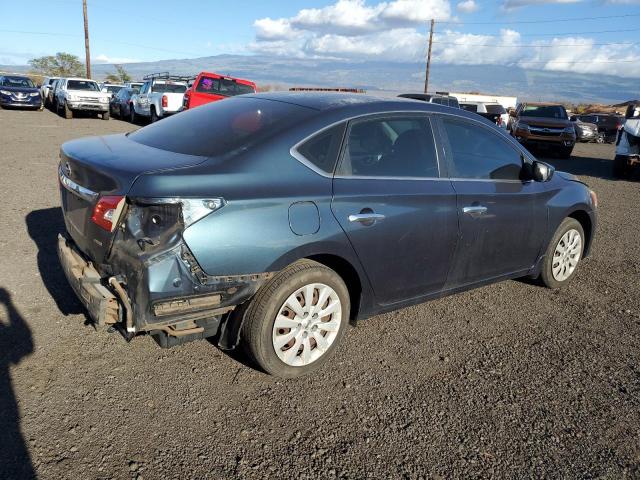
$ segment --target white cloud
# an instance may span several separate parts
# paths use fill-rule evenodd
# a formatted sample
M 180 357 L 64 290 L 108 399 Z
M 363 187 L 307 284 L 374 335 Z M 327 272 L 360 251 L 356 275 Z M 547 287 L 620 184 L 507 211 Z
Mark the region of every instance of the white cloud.
M 605 0 L 604 3 L 607 4 L 613 4 L 632 5 L 640 5 L 640 0 Z
M 339 0 L 324 8 L 302 10 L 294 17 L 275 19 L 267 18 L 256 21 L 256 40 L 248 46 L 249 50 L 258 53 L 296 57 L 353 60 L 371 59 L 404 62 L 423 62 L 426 56 L 427 44 L 427 20 L 434 16 L 444 19 L 452 18 L 449 3 L 441 0 L 397 0 L 369 4 L 364 0 Z M 480 65 L 484 64 L 513 65 L 535 69 L 608 74 L 640 78 L 640 48 L 636 45 L 598 45 L 590 38 L 557 38 L 539 41 L 523 40 L 519 32 L 505 28 L 496 35 L 470 34 L 455 30 L 441 30 L 436 23 L 433 48 L 433 60 L 437 63 Z M 477 8 L 475 0 L 463 0 L 456 5 L 458 10 Z M 505 0 L 505 4 L 524 6 L 532 0 Z M 580 0 L 555 0 L 555 2 L 574 2 Z M 633 0 L 607 0 L 612 1 L 637 1 Z
M 97 64 L 101 63 L 110 64 L 115 64 L 134 63 L 139 61 L 138 59 L 119 57 L 110 57 L 104 54 L 100 54 L 92 58 L 92 62 Z
M 456 7 L 459 12 L 464 13 L 472 13 L 478 10 L 479 8 L 478 4 L 473 0 L 466 0 L 458 3 Z

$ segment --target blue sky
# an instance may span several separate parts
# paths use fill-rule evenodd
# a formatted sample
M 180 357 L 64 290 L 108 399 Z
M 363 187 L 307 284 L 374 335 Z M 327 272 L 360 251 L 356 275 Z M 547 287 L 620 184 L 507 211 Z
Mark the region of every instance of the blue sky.
M 531 68 L 592 73 L 609 73 L 640 78 L 640 0 L 385 0 L 265 0 L 180 2 L 159 0 L 88 0 L 93 63 L 111 63 L 197 57 L 221 54 L 261 54 L 353 60 L 366 58 L 387 61 L 422 61 L 425 55 L 428 18 L 436 17 L 436 34 L 433 53 L 436 63 L 517 64 Z M 34 0 L 26 2 L 0 0 L 4 20 L 0 28 L 0 64 L 25 64 L 30 58 L 62 51 L 73 53 L 84 59 L 83 29 L 81 0 Z M 617 17 L 566 21 L 575 17 Z M 546 23 L 525 23 L 542 20 Z

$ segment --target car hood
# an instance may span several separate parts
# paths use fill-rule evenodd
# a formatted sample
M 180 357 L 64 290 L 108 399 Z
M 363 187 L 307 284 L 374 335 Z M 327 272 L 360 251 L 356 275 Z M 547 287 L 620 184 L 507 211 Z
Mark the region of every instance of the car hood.
M 72 90 L 70 89 L 66 91 L 71 94 L 80 96 L 98 98 L 106 96 L 110 95 L 108 93 L 95 91 L 85 90 Z
M 12 92 L 21 93 L 28 93 L 39 92 L 38 88 L 34 87 L 16 87 L 0 86 L 0 89 Z
M 519 121 L 523 122 L 530 125 L 544 127 L 548 127 L 563 128 L 572 125 L 568 119 L 562 119 L 550 118 L 527 116 L 520 116 Z

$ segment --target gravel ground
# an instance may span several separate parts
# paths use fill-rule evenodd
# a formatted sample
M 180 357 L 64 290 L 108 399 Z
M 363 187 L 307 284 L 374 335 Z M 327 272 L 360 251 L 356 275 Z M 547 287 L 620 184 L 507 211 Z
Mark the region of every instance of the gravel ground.
M 299 478 L 603 477 L 608 478 L 640 477 L 640 247 L 637 216 L 640 194 L 639 183 L 610 178 L 611 145 L 579 145 L 572 160 L 549 160 L 559 168 L 581 176 L 599 193 L 599 226 L 592 257 L 583 264 L 572 286 L 561 293 L 518 281 L 510 281 L 366 320 L 350 330 L 335 359 L 316 375 L 284 382 L 254 370 L 203 340 L 169 350 L 160 349 L 150 337 L 137 337 L 128 345 L 121 336 L 90 327 L 58 267 L 55 251 L 56 234 L 62 227 L 55 174 L 60 143 L 79 136 L 128 131 L 131 124 L 87 118 L 66 121 L 49 112 L 0 111 L 1 226 L 0 245 L 0 350 L 0 478 L 142 479 Z

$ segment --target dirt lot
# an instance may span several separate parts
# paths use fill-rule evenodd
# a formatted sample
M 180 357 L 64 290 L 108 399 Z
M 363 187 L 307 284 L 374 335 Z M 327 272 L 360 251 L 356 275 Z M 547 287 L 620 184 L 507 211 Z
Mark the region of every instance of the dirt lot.
M 600 221 L 593 253 L 568 291 L 556 292 L 513 280 L 371 319 L 350 330 L 335 359 L 318 375 L 284 382 L 255 371 L 204 341 L 168 350 L 159 349 L 150 337 L 137 337 L 128 345 L 121 336 L 90 327 L 58 267 L 55 251 L 56 234 L 63 228 L 58 203 L 56 168 L 60 143 L 79 136 L 128 131 L 132 126 L 119 120 L 77 119 L 66 121 L 48 112 L 0 111 L 0 163 L 2 197 L 0 239 L 0 396 L 0 478 L 84 479 L 169 478 L 278 478 L 601 477 L 640 477 L 640 248 L 638 222 L 640 183 L 610 179 L 611 145 L 579 145 L 572 160 L 549 160 L 559 168 L 580 175 L 600 194 Z

